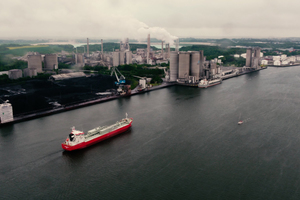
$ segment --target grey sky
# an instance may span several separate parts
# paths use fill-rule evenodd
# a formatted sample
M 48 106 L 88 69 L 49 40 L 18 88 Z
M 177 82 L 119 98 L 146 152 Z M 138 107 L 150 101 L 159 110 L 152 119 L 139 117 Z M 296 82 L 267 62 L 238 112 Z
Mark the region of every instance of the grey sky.
M 39 0 L 10 0 L 8 1 L 0 0 L 0 38 L 87 38 L 123 38 L 127 37 L 139 39 L 146 38 L 148 32 L 153 37 L 166 40 L 172 40 L 177 37 L 196 37 L 200 38 L 225 37 L 298 37 L 300 30 L 298 23 L 300 16 L 300 0 L 253 0 L 249 1 L 239 0 L 120 0 L 53 0 L 49 1 Z

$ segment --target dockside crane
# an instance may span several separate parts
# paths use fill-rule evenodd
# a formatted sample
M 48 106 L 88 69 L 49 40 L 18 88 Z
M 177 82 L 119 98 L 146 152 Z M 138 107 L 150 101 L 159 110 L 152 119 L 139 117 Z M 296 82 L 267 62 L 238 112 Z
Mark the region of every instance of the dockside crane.
M 115 82 L 116 86 L 118 86 L 117 92 L 120 94 L 124 93 L 125 92 L 124 90 L 124 86 L 126 82 L 125 76 L 117 69 L 118 68 L 114 66 L 113 68 L 112 66 L 111 75 L 112 77 L 113 75 L 114 74 L 117 80 L 117 82 Z M 119 72 L 120 76 L 119 78 L 118 74 Z

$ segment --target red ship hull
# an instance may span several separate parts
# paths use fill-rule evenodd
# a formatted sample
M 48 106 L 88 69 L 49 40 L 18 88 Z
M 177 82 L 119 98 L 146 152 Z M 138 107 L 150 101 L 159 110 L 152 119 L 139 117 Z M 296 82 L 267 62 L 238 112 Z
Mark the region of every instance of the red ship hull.
M 70 151 L 82 149 L 97 143 L 114 136 L 124 132 L 130 129 L 132 123 L 131 121 L 128 125 L 121 128 L 115 130 L 104 135 L 102 135 L 89 141 L 85 142 L 83 142 L 79 144 L 72 146 L 67 145 L 64 143 L 61 144 L 63 149 L 67 151 Z

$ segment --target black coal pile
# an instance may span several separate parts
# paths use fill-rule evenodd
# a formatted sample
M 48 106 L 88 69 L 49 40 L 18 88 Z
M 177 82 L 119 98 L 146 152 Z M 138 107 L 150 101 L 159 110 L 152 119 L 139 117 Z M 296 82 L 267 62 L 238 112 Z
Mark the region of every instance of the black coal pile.
M 0 90 L 0 98 L 3 100 L 8 100 L 12 104 L 13 108 L 14 115 L 23 114 L 36 111 L 48 110 L 60 106 L 74 104 L 96 98 L 101 98 L 95 93 L 114 90 L 116 89 L 115 82 L 115 77 L 108 76 L 104 75 L 98 75 L 87 77 L 75 78 L 52 82 L 47 80 L 33 80 L 27 81 L 25 84 L 3 87 Z

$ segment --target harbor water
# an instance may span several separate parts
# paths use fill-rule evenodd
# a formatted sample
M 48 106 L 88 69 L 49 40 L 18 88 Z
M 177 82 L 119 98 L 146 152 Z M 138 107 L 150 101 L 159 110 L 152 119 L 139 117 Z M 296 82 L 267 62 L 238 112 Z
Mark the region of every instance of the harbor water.
M 178 86 L 174 86 L 142 94 L 110 101 L 66 112 L 5 126 L 0 128 L 0 189 L 1 199 L 175 199 L 300 199 L 300 122 L 300 66 L 286 68 L 271 68 L 226 80 L 222 84 L 206 89 Z M 100 125 L 109 125 L 125 117 L 125 112 L 133 119 L 132 129 L 127 132 L 82 150 L 71 152 L 62 151 L 61 144 L 68 135 L 72 126 L 85 132 Z M 245 122 L 241 125 L 236 124 L 240 120 Z

